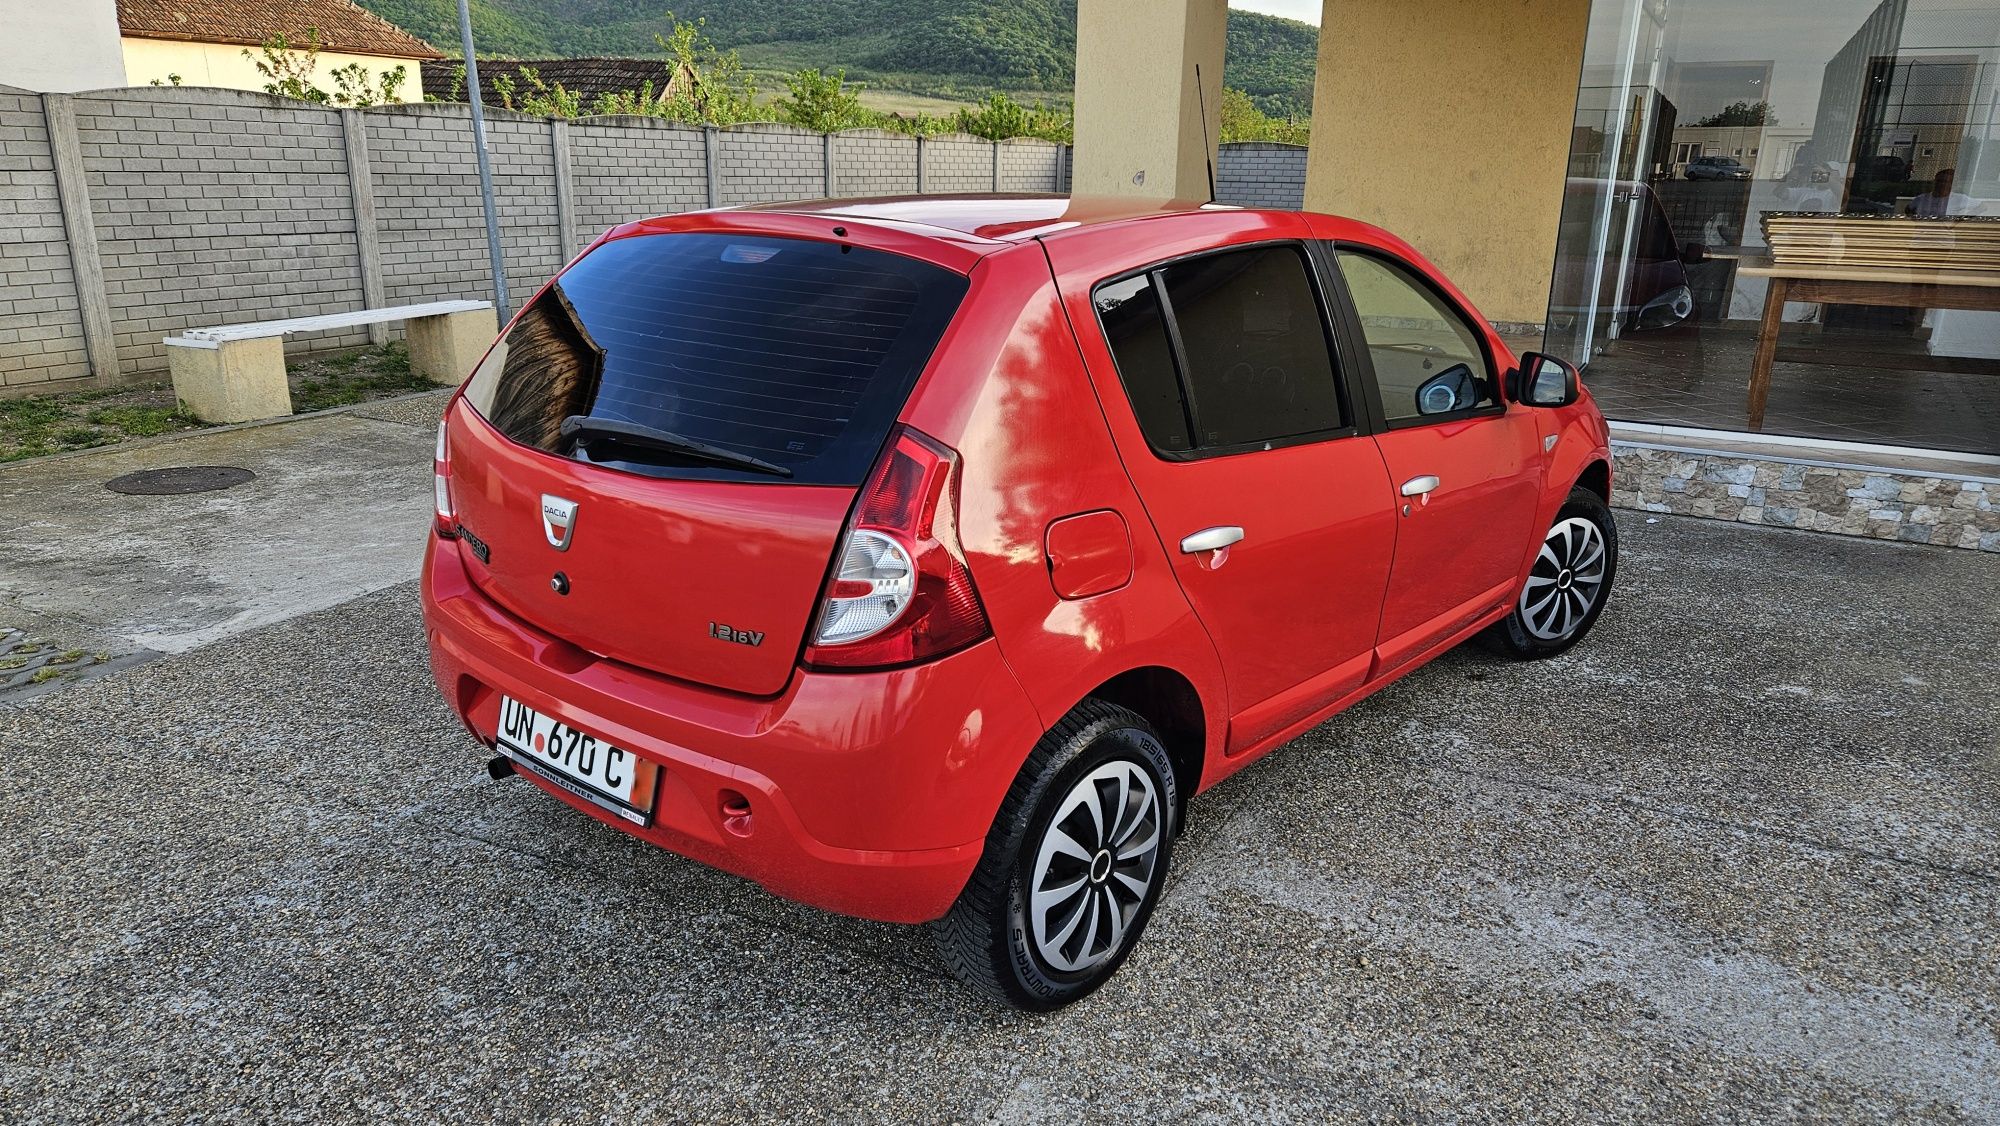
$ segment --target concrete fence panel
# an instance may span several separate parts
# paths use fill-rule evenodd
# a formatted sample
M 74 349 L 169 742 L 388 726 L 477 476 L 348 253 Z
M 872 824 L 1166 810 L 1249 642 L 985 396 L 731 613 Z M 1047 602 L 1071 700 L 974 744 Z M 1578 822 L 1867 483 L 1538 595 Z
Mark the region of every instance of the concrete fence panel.
M 1217 202 L 1249 207 L 1284 209 L 1298 209 L 1303 207 L 1307 152 L 1306 147 L 1270 142 L 1238 142 L 1219 146 L 1216 172 Z
M 700 129 L 639 117 L 593 117 L 576 120 L 568 127 L 579 241 L 583 246 L 609 228 L 639 218 L 707 207 L 704 137 Z
M 163 337 L 191 327 L 345 311 L 362 302 L 361 274 L 344 139 L 337 111 L 260 94 L 220 90 L 145 89 L 95 92 L 75 98 L 77 131 L 121 369 L 125 375 L 165 368 Z M 363 343 L 365 330 L 336 336 L 334 343 Z
M 1000 142 L 997 149 L 999 164 L 998 190 L 1005 192 L 1054 192 L 1059 190 L 1064 148 L 1056 143 L 1030 138 L 1016 138 Z
M 719 163 L 720 204 L 733 204 L 817 198 L 827 194 L 824 179 L 824 143 L 821 134 L 782 125 L 761 123 L 737 126 L 719 131 L 716 150 Z
M 468 106 L 420 103 L 350 112 L 242 91 L 148 87 L 50 96 L 0 86 L 0 396 L 156 377 L 166 370 L 162 338 L 192 327 L 332 313 L 374 305 L 485 297 L 491 289 Z M 994 143 L 961 134 L 918 139 L 876 129 L 825 136 L 771 123 L 705 130 L 644 118 L 597 117 L 558 122 L 494 109 L 487 117 L 509 289 L 517 307 L 579 247 L 617 223 L 708 206 L 821 197 L 912 194 L 921 178 L 930 192 L 1059 191 L 1070 166 L 1065 147 L 1032 139 Z M 362 344 L 368 329 L 289 341 L 294 352 Z
M 914 136 L 876 129 L 855 129 L 832 135 L 834 182 L 830 195 L 845 197 L 911 194 L 916 191 L 917 161 L 917 143 Z
M 990 141 L 966 134 L 942 134 L 926 138 L 925 191 L 933 193 L 974 193 L 993 191 L 994 147 Z
M 489 296 L 491 290 L 478 173 L 474 159 L 469 107 L 463 105 L 411 104 L 367 113 L 373 191 L 379 224 L 386 299 L 391 304 Z M 548 123 L 543 119 L 489 110 L 487 127 L 509 290 L 517 306 L 562 265 L 562 243 L 555 198 L 555 174 Z
M 30 92 L 0 88 L 0 395 L 11 387 L 80 385 L 91 378 L 78 298 L 41 97 Z

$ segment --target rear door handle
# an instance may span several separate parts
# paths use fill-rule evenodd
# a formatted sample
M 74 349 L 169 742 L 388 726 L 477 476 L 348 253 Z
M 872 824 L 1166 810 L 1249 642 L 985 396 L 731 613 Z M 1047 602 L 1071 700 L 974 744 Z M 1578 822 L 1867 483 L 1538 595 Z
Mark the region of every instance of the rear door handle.
M 1215 526 L 1190 534 L 1180 541 L 1180 550 L 1186 554 L 1199 554 L 1221 550 L 1244 539 L 1244 530 L 1239 526 Z
M 1401 495 L 1408 497 L 1425 495 L 1436 489 L 1440 483 L 1440 479 L 1434 475 L 1425 475 L 1410 479 L 1401 486 Z

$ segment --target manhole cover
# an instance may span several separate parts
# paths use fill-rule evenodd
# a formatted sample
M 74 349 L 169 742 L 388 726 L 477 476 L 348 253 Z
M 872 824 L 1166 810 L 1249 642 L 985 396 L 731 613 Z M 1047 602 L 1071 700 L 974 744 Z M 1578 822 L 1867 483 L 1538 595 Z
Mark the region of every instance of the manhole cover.
M 177 495 L 226 489 L 252 480 L 255 474 L 243 468 L 226 466 L 181 466 L 140 471 L 124 475 L 106 482 L 105 487 L 114 492 L 130 495 Z

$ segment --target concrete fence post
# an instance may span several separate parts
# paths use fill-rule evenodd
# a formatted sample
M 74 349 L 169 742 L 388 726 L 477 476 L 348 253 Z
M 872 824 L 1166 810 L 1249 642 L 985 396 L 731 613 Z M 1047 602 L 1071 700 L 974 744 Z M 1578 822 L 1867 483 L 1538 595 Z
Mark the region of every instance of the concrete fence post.
M 998 139 L 991 142 L 991 190 L 997 194 L 1001 189 L 1001 143 Z
M 122 374 L 78 133 L 73 95 L 49 93 L 41 95 L 44 119 L 52 155 L 59 204 L 63 220 L 88 363 L 97 386 L 115 386 Z
M 367 139 L 365 120 L 358 109 L 342 109 L 340 113 L 356 239 L 363 308 L 379 308 L 387 305 L 383 281 L 382 260 L 372 181 L 372 168 Z M 389 327 L 385 322 L 367 325 L 367 338 L 372 345 L 379 346 L 389 342 Z
M 926 138 L 919 133 L 916 137 L 916 194 L 923 194 L 925 190 L 926 152 Z
M 825 133 L 823 137 L 823 150 L 822 154 L 824 195 L 830 198 L 835 195 L 834 138 L 833 133 Z
M 711 208 L 720 206 L 719 172 L 718 163 L 718 129 L 713 126 L 703 126 L 705 149 L 707 206 Z
M 556 221 L 559 229 L 558 245 L 563 265 L 567 264 L 579 252 L 569 140 L 569 123 L 565 120 L 551 118 L 550 123 L 551 156 L 553 171 Z

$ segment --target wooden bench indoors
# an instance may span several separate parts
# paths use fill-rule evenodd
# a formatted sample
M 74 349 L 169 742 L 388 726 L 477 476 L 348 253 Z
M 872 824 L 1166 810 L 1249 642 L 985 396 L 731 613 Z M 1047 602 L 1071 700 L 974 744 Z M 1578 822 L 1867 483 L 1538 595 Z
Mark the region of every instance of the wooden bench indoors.
M 485 301 L 444 301 L 189 330 L 165 340 L 175 395 L 186 410 L 208 422 L 239 422 L 292 414 L 292 407 L 284 362 L 283 339 L 295 333 L 323 332 L 398 321 L 405 322 L 411 370 L 439 384 L 453 384 L 468 374 L 498 333 L 493 304 Z
M 1765 278 L 1769 284 L 1752 365 L 1747 398 L 1748 430 L 1762 431 L 1786 302 L 2000 311 L 2000 218 L 1982 216 L 1935 219 L 1771 212 L 1762 217 L 1770 259 L 1746 261 L 1738 276 Z M 1898 354 L 1880 360 L 1853 353 L 1831 361 L 1851 366 L 1886 366 L 1914 370 L 1993 371 L 1993 362 Z

